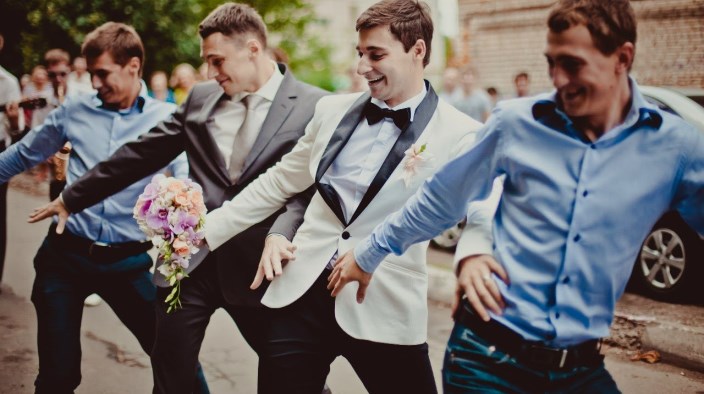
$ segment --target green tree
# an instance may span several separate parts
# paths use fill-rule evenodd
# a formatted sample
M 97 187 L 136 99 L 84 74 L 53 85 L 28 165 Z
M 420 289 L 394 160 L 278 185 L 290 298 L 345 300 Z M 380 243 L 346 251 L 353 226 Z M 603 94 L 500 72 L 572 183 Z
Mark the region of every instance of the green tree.
M 138 31 L 144 42 L 146 53 L 145 76 L 158 69 L 170 71 L 177 63 L 187 62 L 197 67 L 200 63 L 197 27 L 200 21 L 222 1 L 206 0 L 0 0 L 0 28 L 6 39 L 6 47 L 0 61 L 16 75 L 31 70 L 32 66 L 42 63 L 43 55 L 48 49 L 56 47 L 65 49 L 74 56 L 80 54 L 80 45 L 86 34 L 106 21 L 124 22 L 131 25 Z M 329 48 L 316 38 L 306 34 L 306 27 L 319 22 L 315 17 L 311 5 L 305 0 L 258 0 L 246 2 L 258 10 L 263 17 L 269 29 L 272 44 L 278 46 L 288 54 L 291 67 L 300 78 L 330 89 L 332 81 L 329 60 Z

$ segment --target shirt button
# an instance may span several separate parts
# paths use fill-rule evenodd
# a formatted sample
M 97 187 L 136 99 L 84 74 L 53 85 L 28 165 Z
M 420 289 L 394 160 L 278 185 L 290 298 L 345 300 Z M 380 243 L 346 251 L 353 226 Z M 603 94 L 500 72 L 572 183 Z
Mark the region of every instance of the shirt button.
M 596 145 L 595 144 L 591 144 L 590 147 L 592 149 L 596 149 Z
M 586 190 L 584 190 L 582 194 L 584 197 L 588 196 L 589 192 Z
M 563 278 L 562 283 L 564 284 L 568 284 L 570 282 L 570 278 L 571 277 L 567 276 Z
M 349 232 L 345 231 L 341 235 L 343 239 L 346 240 L 350 238 L 350 236 Z
M 560 318 L 560 313 L 558 312 L 555 313 L 555 318 L 558 319 Z
M 582 238 L 581 237 L 578 233 L 577 235 L 575 235 L 573 239 L 575 243 L 576 242 L 580 242 L 578 241 Z

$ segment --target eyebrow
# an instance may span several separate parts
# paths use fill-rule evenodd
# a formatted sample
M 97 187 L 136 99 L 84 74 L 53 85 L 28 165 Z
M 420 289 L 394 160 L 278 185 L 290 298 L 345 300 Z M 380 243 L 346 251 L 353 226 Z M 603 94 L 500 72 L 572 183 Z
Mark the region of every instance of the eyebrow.
M 365 48 L 363 48 L 367 50 L 368 51 L 374 51 L 381 50 L 385 50 L 385 48 L 374 46 L 369 46 Z M 362 51 L 361 50 L 359 46 L 356 46 L 356 50 L 358 51 Z

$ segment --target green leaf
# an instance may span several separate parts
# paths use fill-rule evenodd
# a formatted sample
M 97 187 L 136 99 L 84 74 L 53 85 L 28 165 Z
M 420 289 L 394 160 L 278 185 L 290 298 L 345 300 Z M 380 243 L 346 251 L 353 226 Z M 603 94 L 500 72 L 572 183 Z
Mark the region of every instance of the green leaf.
M 176 296 L 178 288 L 176 287 L 175 286 L 167 297 L 165 301 L 167 303 L 168 303 Z

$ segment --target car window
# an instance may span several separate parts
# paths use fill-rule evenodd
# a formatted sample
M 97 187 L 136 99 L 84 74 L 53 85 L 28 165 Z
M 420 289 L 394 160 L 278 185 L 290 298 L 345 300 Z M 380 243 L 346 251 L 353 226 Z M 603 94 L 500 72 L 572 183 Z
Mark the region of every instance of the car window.
M 689 98 L 695 102 L 700 106 L 704 108 L 704 96 L 688 96 Z
M 673 114 L 681 117 L 679 114 L 670 107 L 664 103 L 652 97 L 645 95 L 645 99 L 650 103 L 657 106 L 658 108 L 662 110 Z

